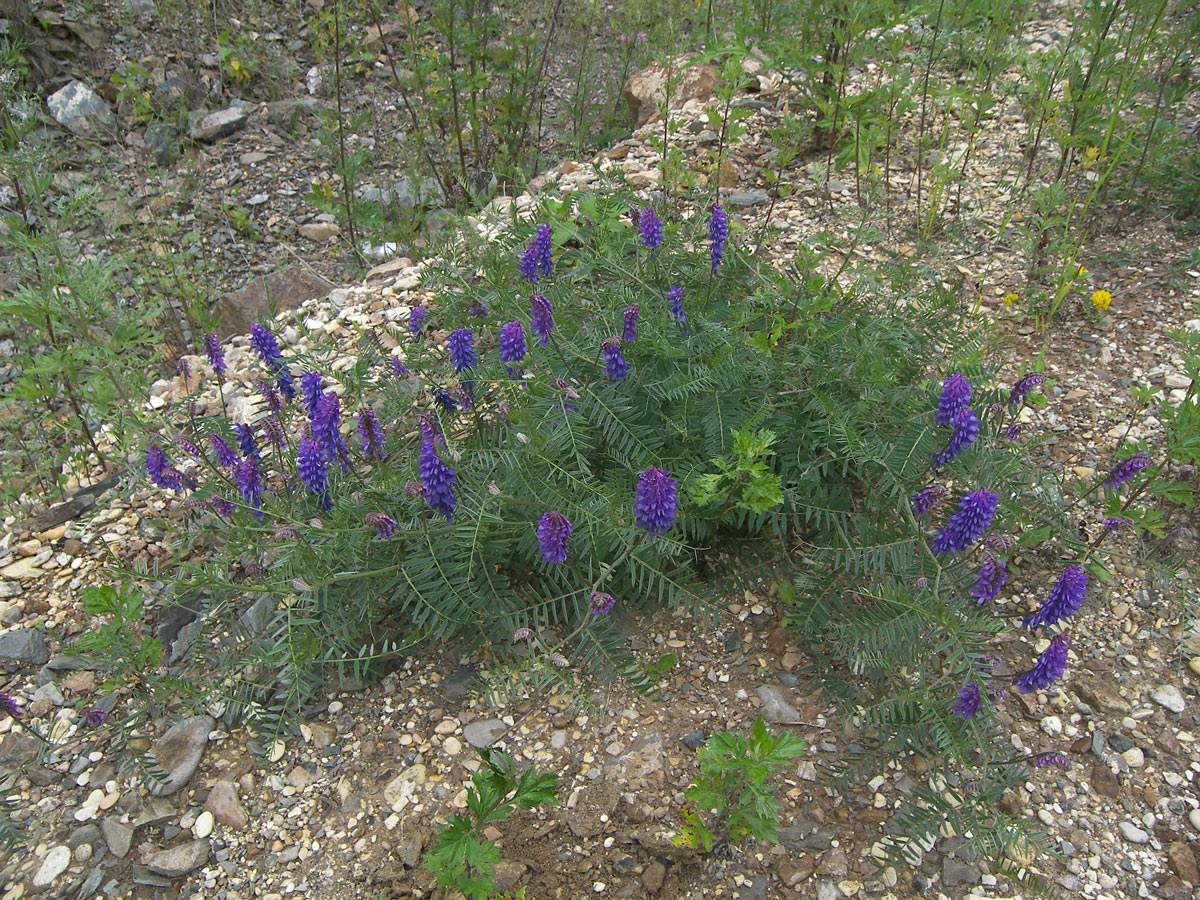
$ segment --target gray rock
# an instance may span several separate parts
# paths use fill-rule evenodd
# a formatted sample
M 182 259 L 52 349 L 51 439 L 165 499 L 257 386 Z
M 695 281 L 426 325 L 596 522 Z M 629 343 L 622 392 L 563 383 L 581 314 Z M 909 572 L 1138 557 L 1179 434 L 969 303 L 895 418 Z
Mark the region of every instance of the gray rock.
M 477 674 L 474 668 L 467 666 L 462 666 L 442 681 L 441 685 L 443 694 L 449 699 L 463 699 L 469 696 Z
M 819 882 L 817 890 L 817 900 L 839 900 L 840 894 L 835 884 L 830 880 L 824 879 Z
M 1118 828 L 1124 838 L 1128 841 L 1135 844 L 1145 844 L 1149 843 L 1150 837 L 1147 832 L 1130 822 L 1126 821 L 1119 822 Z
M 38 688 L 33 695 L 32 702 L 37 702 L 41 700 L 48 700 L 55 706 L 61 706 L 65 703 L 65 699 L 62 693 L 58 687 L 53 681 L 49 681 Z
M 151 153 L 156 165 L 163 168 L 171 166 L 177 158 L 179 153 L 179 132 L 173 125 L 166 123 L 156 123 L 147 127 L 144 136 L 144 142 Z
M 948 887 L 953 887 L 978 884 L 981 879 L 981 873 L 976 866 L 954 858 L 947 858 L 943 860 L 942 875 L 942 883 Z
M 133 15 L 143 18 L 150 18 L 156 15 L 157 9 L 154 0 L 125 0 L 126 7 Z
M 95 137 L 115 135 L 117 127 L 116 119 L 110 107 L 95 91 L 81 81 L 73 80 L 46 99 L 47 105 L 55 120 L 76 134 Z
M 204 141 L 212 141 L 231 134 L 239 130 L 245 126 L 249 117 L 249 113 L 247 109 L 240 107 L 231 107 L 205 115 L 201 114 L 190 124 L 189 135 L 193 140 Z
M 333 66 L 325 64 L 309 67 L 305 77 L 306 88 L 309 95 L 314 97 L 325 98 L 332 97 L 334 92 L 334 70 Z
M 779 724 L 796 724 L 801 722 L 801 715 L 789 701 L 789 697 L 783 689 L 772 685 L 762 685 L 756 690 L 761 703 L 760 712 L 765 722 Z
M 277 604 L 277 596 L 270 594 L 262 594 L 252 605 L 243 612 L 239 618 L 240 623 L 250 635 L 257 635 L 266 629 L 271 619 L 271 615 Z
M 95 897 L 106 873 L 103 866 L 96 866 L 91 871 L 76 895 L 79 900 L 88 900 Z
M 70 849 L 73 851 L 84 844 L 91 844 L 96 842 L 100 838 L 101 834 L 99 827 L 94 824 L 89 823 L 74 830 L 71 834 L 67 842 Z
M 0 599 L 9 599 L 19 596 L 23 590 L 17 582 L 0 581 Z
M 748 191 L 737 193 L 727 198 L 725 202 L 727 206 L 734 207 L 750 207 L 763 204 L 768 203 L 770 199 L 767 191 L 763 189 L 753 189 Z
M 1151 698 L 1161 706 L 1176 714 L 1182 713 L 1186 707 L 1186 701 L 1180 690 L 1176 686 L 1163 684 L 1155 688 L 1151 694 Z
M 682 742 L 689 750 L 696 751 L 703 745 L 706 739 L 706 733 L 702 730 L 698 730 L 682 737 Z
M 70 848 L 64 845 L 60 845 L 53 848 L 47 853 L 32 880 L 32 886 L 36 889 L 43 889 L 53 884 L 67 869 L 71 861 L 72 855 Z
M 463 734 L 466 739 L 473 747 L 482 748 L 488 747 L 508 730 L 508 726 L 499 719 L 474 720 L 463 728 Z
M 41 632 L 35 629 L 24 628 L 0 634 L 0 659 L 14 660 L 20 663 L 40 666 L 46 663 L 49 657 L 44 638 Z
M 298 265 L 282 269 L 268 275 L 254 278 L 239 290 L 223 295 L 218 303 L 220 322 L 216 330 L 219 337 L 247 333 L 258 320 L 276 312 L 295 309 L 307 300 L 327 295 L 336 285 Z
M 1127 736 L 1120 734 L 1114 734 L 1109 737 L 1107 742 L 1109 747 L 1117 753 L 1124 753 L 1133 748 L 1134 744 Z
M 0 739 L 0 769 L 16 768 L 21 769 L 30 765 L 37 759 L 39 747 L 37 740 L 22 732 L 11 732 Z
M 240 830 L 245 828 L 248 823 L 248 816 L 238 797 L 236 786 L 230 781 L 219 781 L 212 788 L 206 801 L 204 808 L 212 813 L 215 820 L 222 825 Z
M 134 834 L 133 829 L 110 818 L 106 818 L 100 822 L 100 829 L 109 850 L 118 859 L 123 858 L 129 851 Z
M 154 853 L 146 862 L 146 868 L 155 873 L 171 878 L 178 878 L 192 871 L 208 861 L 210 850 L 210 841 L 206 838 L 194 840 Z
M 157 742 L 153 750 L 153 758 L 163 777 L 163 782 L 151 781 L 147 785 L 151 793 L 159 797 L 171 795 L 184 787 L 197 768 L 208 740 L 208 736 L 215 726 L 215 721 L 210 717 L 202 715 L 188 718 L 172 726 Z

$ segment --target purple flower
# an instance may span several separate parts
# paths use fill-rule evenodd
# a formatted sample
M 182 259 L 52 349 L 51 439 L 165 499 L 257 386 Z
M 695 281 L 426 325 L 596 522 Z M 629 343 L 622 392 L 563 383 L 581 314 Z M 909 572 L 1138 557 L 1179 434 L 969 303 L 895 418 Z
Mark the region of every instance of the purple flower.
M 539 227 L 535 237 L 523 254 L 520 261 L 520 273 L 522 278 L 529 283 L 533 283 L 544 277 L 549 277 L 553 271 L 551 236 L 551 225 L 542 223 Z
M 234 479 L 244 503 L 251 508 L 256 518 L 262 519 L 263 515 L 260 509 L 261 486 L 256 458 L 247 456 L 238 463 L 234 473 Z
M 626 343 L 634 343 L 637 339 L 637 327 L 640 314 L 640 304 L 635 303 L 628 307 L 624 311 L 624 328 L 622 340 Z
M 176 438 L 175 443 L 182 448 L 190 455 L 197 460 L 202 460 L 203 456 L 199 448 L 190 440 L 182 436 Z
M 949 376 L 945 382 L 941 393 L 935 419 L 937 425 L 945 427 L 952 425 L 960 414 L 968 408 L 972 394 L 972 388 L 963 375 L 956 373 Z
M 997 495 L 985 489 L 965 494 L 961 499 L 958 509 L 949 519 L 946 525 L 933 540 L 931 547 L 934 553 L 954 553 L 962 551 L 979 539 L 990 525 L 995 515 L 998 501 Z
M 673 316 L 680 325 L 684 327 L 685 334 L 687 334 L 686 319 L 682 303 L 683 295 L 682 288 L 675 286 L 671 286 L 668 290 L 668 304 Z
M 1138 472 L 1150 465 L 1150 459 L 1146 451 L 1138 451 L 1115 465 L 1103 482 L 1103 486 L 1117 487 L 1132 480 Z
M 967 721 L 971 720 L 982 708 L 987 699 L 985 694 L 977 684 L 968 684 L 960 690 L 954 708 L 954 712 Z
M 663 238 L 663 227 L 652 206 L 646 206 L 639 211 L 636 226 L 640 236 L 639 243 L 651 250 L 651 257 L 661 245 Z
M 480 318 L 486 317 L 488 307 L 486 303 L 480 301 L 471 304 L 468 308 L 468 314 L 475 317 Z
M 170 465 L 164 451 L 157 444 L 152 444 L 147 448 L 146 463 L 147 474 L 153 484 L 161 488 L 172 490 L 178 493 L 183 493 L 188 481 L 178 469 Z
M 1041 373 L 1028 372 L 1013 386 L 1008 399 L 1007 404 L 1010 409 L 1015 409 L 1022 404 L 1032 389 L 1045 381 L 1045 375 Z
M 624 358 L 621 352 L 621 338 L 611 337 L 604 340 L 601 345 L 601 352 L 603 356 L 608 376 L 612 382 L 620 382 L 627 377 L 631 367 Z
M 538 337 L 540 346 L 546 346 L 554 326 L 554 310 L 552 302 L 544 296 L 539 294 L 533 294 L 530 299 L 530 311 L 531 331 Z
M 223 381 L 227 368 L 222 349 L 214 332 L 208 332 L 204 337 L 203 342 L 206 355 L 219 381 Z
M 527 627 L 519 627 L 513 631 L 512 637 L 511 639 L 513 643 L 519 643 L 531 640 L 533 635 L 532 630 Z
M 433 391 L 434 400 L 447 411 L 453 411 L 457 409 L 457 403 L 453 396 L 443 389 L 438 388 Z
M 611 594 L 599 592 L 592 592 L 589 599 L 589 606 L 591 613 L 595 616 L 600 616 L 609 613 L 615 604 L 615 598 Z
M 266 405 L 271 417 L 278 419 L 282 412 L 283 406 L 279 396 L 274 387 L 267 382 L 260 380 L 256 382 L 256 386 Z
M 321 508 L 327 511 L 333 506 L 328 487 L 328 471 L 324 449 L 319 442 L 310 438 L 301 441 L 297 454 L 297 466 L 299 477 L 306 488 L 307 494 L 318 497 Z
M 325 392 L 319 398 L 312 419 L 312 439 L 320 445 L 327 460 L 331 463 L 341 461 L 343 471 L 346 471 L 349 452 L 340 432 L 340 399 L 330 392 Z
M 1086 572 L 1081 565 L 1067 567 L 1062 573 L 1041 607 L 1036 613 L 1026 618 L 1023 623 L 1025 627 L 1034 628 L 1054 625 L 1076 613 L 1084 602 L 1088 581 Z
M 399 378 L 410 374 L 408 369 L 397 355 L 393 354 L 390 359 L 390 366 L 393 376 Z
M 554 511 L 548 511 L 542 515 L 537 527 L 537 535 L 540 551 L 544 561 L 549 565 L 562 563 L 567 558 L 567 543 L 573 529 L 572 523 L 561 513 Z
M 711 249 L 712 273 L 715 276 L 722 261 L 728 235 L 728 224 L 725 212 L 718 202 L 712 207 L 708 233 Z
M 390 538 L 394 533 L 398 523 L 393 519 L 385 514 L 376 512 L 366 514 L 365 520 L 375 531 L 377 536 L 381 538 Z
M 1061 678 L 1067 669 L 1069 640 L 1065 635 L 1059 634 L 1052 638 L 1049 646 L 1030 670 L 1014 679 L 1014 685 L 1023 693 L 1028 694 L 1047 688 Z
M 1002 436 L 1003 440 L 1010 443 L 1015 443 L 1020 441 L 1024 429 L 1022 423 L 1017 422 L 1010 425 L 1006 428 Z
M 967 409 L 961 412 L 954 421 L 954 430 L 946 447 L 941 451 L 933 455 L 933 468 L 938 469 L 948 464 L 958 457 L 978 439 L 980 431 L 980 421 L 977 415 L 971 410 Z
M 414 340 L 419 339 L 424 329 L 427 310 L 424 306 L 416 306 L 410 312 L 408 323 L 408 329 L 410 334 Z
M 569 660 L 561 652 L 555 651 L 550 655 L 550 661 L 553 666 L 560 668 L 565 668 L 569 666 Z
M 676 515 L 677 500 L 676 483 L 667 471 L 652 466 L 639 475 L 635 496 L 634 508 L 637 524 L 653 534 L 662 534 L 672 526 Z
M 251 346 L 258 354 L 266 367 L 275 378 L 280 391 L 286 400 L 290 401 L 295 395 L 295 389 L 290 372 L 283 358 L 276 337 L 260 325 L 253 325 L 251 329 L 250 342 Z
M 1006 562 L 996 560 L 989 557 L 983 564 L 978 573 L 976 582 L 970 592 L 979 605 L 994 600 L 1002 586 L 1006 583 L 1008 575 Z
M 442 460 L 438 454 L 437 444 L 433 438 L 427 438 L 423 441 L 418 463 L 418 474 L 423 487 L 426 501 L 431 508 L 443 515 L 448 524 L 451 520 L 456 501 L 454 490 L 456 475 Z
M 937 504 L 946 494 L 946 488 L 938 483 L 927 485 L 910 498 L 910 503 L 914 516 L 918 519 L 923 519 Z
M 1116 517 L 1111 517 L 1103 519 L 1103 528 L 1106 533 L 1116 533 L 1124 530 L 1133 524 L 1132 518 L 1121 516 Z
M 423 439 L 434 439 L 444 443 L 444 440 L 439 422 L 433 415 L 426 413 L 420 413 L 418 417 L 419 428 Z
M 215 433 L 209 433 L 209 439 L 210 445 L 219 464 L 228 468 L 232 468 L 236 466 L 238 462 L 238 456 L 226 441 L 219 435 Z
M 258 460 L 261 458 L 258 450 L 255 444 L 254 427 L 252 424 L 235 424 L 234 429 L 240 449 L 244 456 Z
M 303 373 L 300 380 L 300 391 L 304 407 L 311 419 L 315 414 L 318 402 L 322 393 L 320 375 L 314 371 Z
M 275 448 L 277 452 L 282 452 L 283 448 L 287 443 L 279 417 L 267 417 L 263 422 L 263 426 L 269 441 Z
M 360 443 L 360 448 L 367 459 L 384 459 L 386 454 L 385 446 L 386 440 L 376 416 L 371 408 L 365 405 L 358 411 L 357 426 Z
M 526 355 L 526 347 L 523 324 L 518 321 L 512 321 L 502 326 L 499 335 L 499 353 L 501 360 L 507 366 L 518 365 Z M 515 378 L 516 374 L 513 369 L 508 368 L 510 376 Z
M 410 498 L 417 498 L 423 496 L 425 490 L 423 485 L 417 481 L 409 480 L 405 482 L 404 491 L 405 495 Z
M 14 719 L 18 719 L 22 717 L 23 713 L 16 701 L 12 696 L 4 692 L 0 692 L 0 712 L 6 713 Z
M 1061 767 L 1065 767 L 1069 766 L 1069 759 L 1065 753 L 1050 751 L 1037 754 L 1032 758 L 1032 762 L 1035 767 L 1042 768 L 1050 766 Z
M 225 518 L 231 518 L 236 510 L 235 504 L 224 498 L 215 496 L 211 498 L 211 507 L 217 514 Z
M 461 375 L 464 371 L 475 368 L 478 363 L 478 356 L 474 347 L 474 338 L 470 329 L 458 329 L 453 332 L 448 340 L 447 345 L 449 356 L 456 373 Z
M 108 714 L 107 711 L 101 709 L 93 706 L 86 709 L 83 715 L 83 720 L 86 725 L 91 728 L 97 728 L 101 726 Z

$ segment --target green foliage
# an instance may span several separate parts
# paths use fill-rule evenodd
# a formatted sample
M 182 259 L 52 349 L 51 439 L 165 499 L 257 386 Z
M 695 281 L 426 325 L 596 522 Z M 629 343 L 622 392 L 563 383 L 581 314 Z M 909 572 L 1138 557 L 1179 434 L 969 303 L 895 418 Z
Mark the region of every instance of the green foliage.
M 10 853 L 19 847 L 24 846 L 27 840 L 26 830 L 19 824 L 13 821 L 12 814 L 18 809 L 21 802 L 20 795 L 13 777 L 5 776 L 0 782 L 0 849 Z
M 530 810 L 542 805 L 555 805 L 558 776 L 529 769 L 517 777 L 514 759 L 501 751 L 479 748 L 478 752 L 486 767 L 472 774 L 472 787 L 467 789 L 467 814 L 451 816 L 435 838 L 434 846 L 424 857 L 424 867 L 437 877 L 437 887 L 456 889 L 471 900 L 485 900 L 496 892 L 491 873 L 501 853 L 494 843 L 483 836 L 485 826 L 504 819 L 516 809 Z
M 736 508 L 743 509 L 755 514 L 762 514 L 782 504 L 784 499 L 778 478 L 771 470 L 767 459 L 775 454 L 769 452 L 779 439 L 774 432 L 764 429 L 752 431 L 734 430 L 733 435 L 732 458 L 718 458 L 710 461 L 716 471 L 698 474 L 694 479 L 692 491 L 694 502 L 701 507 L 717 502 L 727 505 L 732 502 Z
M 696 808 L 682 811 L 685 824 L 675 842 L 680 845 L 700 848 L 710 853 L 719 837 L 725 837 L 735 845 L 748 835 L 774 843 L 779 825 L 778 806 L 767 779 L 803 753 L 804 743 L 785 731 L 776 737 L 769 734 L 760 715 L 756 720 L 748 737 L 730 732 L 713 734 L 699 750 L 700 772 L 697 784 L 689 789 L 685 796 Z
M 125 679 L 139 681 L 149 669 L 159 664 L 161 646 L 154 636 L 143 636 L 144 599 L 141 592 L 125 584 L 118 588 L 105 585 L 87 587 L 82 592 L 81 597 L 85 614 L 106 619 L 98 628 L 84 633 L 77 639 L 73 652 L 79 655 L 86 655 L 87 659 L 110 677 L 109 688 Z

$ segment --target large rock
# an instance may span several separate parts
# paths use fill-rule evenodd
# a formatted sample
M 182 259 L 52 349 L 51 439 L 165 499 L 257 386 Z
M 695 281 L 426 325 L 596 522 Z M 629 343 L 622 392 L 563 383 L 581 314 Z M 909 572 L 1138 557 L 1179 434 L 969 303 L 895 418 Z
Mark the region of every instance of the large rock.
M 40 666 L 46 663 L 49 658 L 44 637 L 39 630 L 28 628 L 24 628 L 0 634 L 0 659 L 14 660 L 20 663 Z
M 188 718 L 174 725 L 156 742 L 153 752 L 154 763 L 161 772 L 162 781 L 150 781 L 148 787 L 151 793 L 157 796 L 167 796 L 175 793 L 185 786 L 196 770 L 204 751 L 209 735 L 216 723 L 211 717 L 201 715 Z
M 228 781 L 219 781 L 214 785 L 207 798 L 204 809 L 212 813 L 216 821 L 224 826 L 241 830 L 248 825 L 248 815 L 238 798 L 236 785 Z
M 249 331 L 251 325 L 275 312 L 295 309 L 307 300 L 327 295 L 335 286 L 321 276 L 295 265 L 267 275 L 254 278 L 239 290 L 225 294 L 218 303 L 219 323 L 216 334 L 222 338 Z
M 210 841 L 205 838 L 190 841 L 155 853 L 146 861 L 146 867 L 151 871 L 170 878 L 179 878 L 207 862 L 210 850 Z
M 238 131 L 247 123 L 249 116 L 249 110 L 243 107 L 230 107 L 205 115 L 199 115 L 193 114 L 194 119 L 191 123 L 189 129 L 189 135 L 193 140 L 204 141 L 213 141 Z
M 117 126 L 116 119 L 110 107 L 95 91 L 81 81 L 74 80 L 47 98 L 47 106 L 56 120 L 75 134 L 88 137 L 115 137 Z
M 64 845 L 60 845 L 53 848 L 47 853 L 32 880 L 32 885 L 35 890 L 47 888 L 67 869 L 71 861 L 72 856 L 70 848 Z
M 667 67 L 660 63 L 653 63 L 629 77 L 621 93 L 638 128 L 658 115 L 660 106 L 666 95 L 668 76 Z M 718 80 L 718 70 L 712 65 L 686 66 L 686 57 L 678 57 L 675 62 L 672 74 L 675 80 L 669 99 L 671 107 L 678 107 L 690 100 L 707 100 L 712 96 Z
M 123 858 L 129 851 L 134 834 L 133 829 L 110 818 L 106 818 L 100 822 L 100 830 L 110 852 L 119 859 Z
M 789 694 L 781 688 L 773 685 L 762 685 L 756 691 L 761 702 L 760 711 L 765 722 L 777 724 L 796 724 L 802 722 L 802 717 L 800 713 L 791 703 Z

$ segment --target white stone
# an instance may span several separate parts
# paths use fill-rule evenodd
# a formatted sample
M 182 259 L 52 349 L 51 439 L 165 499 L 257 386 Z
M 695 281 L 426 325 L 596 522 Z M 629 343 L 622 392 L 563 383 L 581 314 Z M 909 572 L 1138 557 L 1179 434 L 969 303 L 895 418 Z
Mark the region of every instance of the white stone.
M 50 849 L 33 879 L 32 884 L 34 888 L 44 888 L 52 884 L 68 867 L 72 857 L 71 850 L 66 845 L 60 845 Z
M 194 838 L 203 838 L 208 837 L 212 833 L 214 825 L 214 817 L 212 812 L 206 810 L 198 816 L 192 828 Z
M 1174 713 L 1182 713 L 1186 707 L 1186 701 L 1180 690 L 1172 685 L 1160 685 L 1151 693 L 1151 697 L 1155 702 Z
M 1042 719 L 1040 725 L 1043 732 L 1050 736 L 1057 736 L 1062 734 L 1063 730 L 1063 724 L 1061 719 L 1057 716 L 1047 716 Z
M 1150 838 L 1147 832 L 1130 822 L 1121 822 L 1118 827 L 1123 837 L 1131 843 L 1140 844 L 1145 844 L 1149 843 Z

